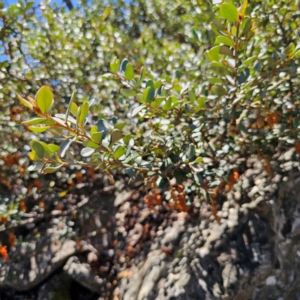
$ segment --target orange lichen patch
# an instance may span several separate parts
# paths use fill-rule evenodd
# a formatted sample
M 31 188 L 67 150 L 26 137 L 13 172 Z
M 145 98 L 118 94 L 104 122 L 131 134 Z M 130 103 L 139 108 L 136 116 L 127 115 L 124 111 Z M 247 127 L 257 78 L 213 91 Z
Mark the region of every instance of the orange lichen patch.
M 152 210 L 154 207 L 154 203 L 153 205 L 154 201 L 152 200 L 154 200 L 152 196 L 151 195 L 147 195 L 144 197 L 144 201 L 148 207 L 149 210 Z
M 240 177 L 239 173 L 236 171 L 235 171 L 231 173 L 229 177 L 229 181 L 226 187 L 227 190 L 232 190 L 234 186 L 234 185 L 239 177 Z
M 218 188 L 214 188 L 213 190 L 212 188 L 211 197 L 215 199 L 216 197 L 217 199 L 218 193 Z
M 0 222 L 5 225 L 5 223 L 6 225 L 8 221 L 7 217 L 1 216 L 0 217 Z
M 218 211 L 215 201 L 211 200 L 212 213 L 214 217 L 218 224 L 220 224 L 220 219 L 218 215 L 217 216 Z
M 9 258 L 7 248 L 7 246 L 2 246 L 0 243 L 0 257 L 2 257 L 6 260 L 10 259 Z
M 274 124 L 278 124 L 279 120 L 279 115 L 276 113 L 270 113 L 266 115 L 266 120 L 269 126 L 269 127 L 273 128 Z
M 269 158 L 265 155 L 263 166 L 265 171 L 267 172 L 270 179 L 274 178 L 273 177 L 273 173 L 271 164 Z
M 294 144 L 294 146 L 296 150 L 297 153 L 300 153 L 300 143 L 296 141 Z
M 127 278 L 133 275 L 133 271 L 131 269 L 127 269 L 123 271 L 122 271 L 118 274 L 118 278 Z
M 9 190 L 12 188 L 11 184 L 8 180 L 2 179 L 0 179 L 0 183 L 7 187 Z
M 95 179 L 95 172 L 94 168 L 89 168 L 87 174 L 88 172 L 88 176 L 93 179 L 94 177 Z
M 187 212 L 186 200 L 186 196 L 182 185 L 178 185 L 177 187 L 172 187 L 171 192 L 171 196 L 174 201 L 175 207 L 177 209 L 180 211 L 185 212 Z
M 161 206 L 162 202 L 162 200 L 161 191 L 159 189 L 155 188 L 153 188 L 144 198 L 144 200 L 150 210 L 154 208 L 154 205 Z
M 258 129 L 260 129 L 264 127 L 265 123 L 264 119 L 261 115 L 259 110 L 257 110 L 256 113 L 256 124 Z
M 8 241 L 10 246 L 15 247 L 16 245 L 16 237 L 13 233 L 9 233 Z
M 26 205 L 24 201 L 21 201 L 19 204 L 19 211 L 21 211 L 25 212 L 27 209 Z
M 4 157 L 2 157 L 2 158 L 7 165 L 11 167 L 14 165 L 17 165 L 19 162 L 20 155 L 15 153 Z
M 82 181 L 83 174 L 81 172 L 77 172 L 75 177 L 78 183 L 81 183 Z
M 35 187 L 38 189 L 41 189 L 43 185 L 43 183 L 42 182 L 38 180 L 34 180 L 33 185 Z

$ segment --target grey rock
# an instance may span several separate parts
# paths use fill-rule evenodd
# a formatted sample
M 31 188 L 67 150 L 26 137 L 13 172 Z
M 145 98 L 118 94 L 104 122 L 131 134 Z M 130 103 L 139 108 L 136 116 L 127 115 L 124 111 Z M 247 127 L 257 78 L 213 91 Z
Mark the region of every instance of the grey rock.
M 92 291 L 98 293 L 100 293 L 101 289 L 105 286 L 105 281 L 98 276 L 94 274 L 89 264 L 88 263 L 80 262 L 79 258 L 75 256 L 71 256 L 65 265 L 63 269 L 71 278 L 87 288 Z
M 50 234 L 40 238 L 34 243 L 23 244 L 19 245 L 13 253 L 11 253 L 9 262 L 0 265 L 0 288 L 12 288 L 18 291 L 23 291 L 28 290 L 36 286 L 52 274 L 54 271 L 63 266 L 67 259 L 76 253 L 76 242 L 69 240 L 63 240 L 57 235 Z

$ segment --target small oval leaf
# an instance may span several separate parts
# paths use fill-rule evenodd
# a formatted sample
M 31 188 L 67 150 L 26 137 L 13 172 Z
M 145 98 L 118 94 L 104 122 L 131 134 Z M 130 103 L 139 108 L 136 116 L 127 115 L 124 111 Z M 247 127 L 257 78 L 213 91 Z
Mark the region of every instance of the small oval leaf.
M 238 11 L 236 7 L 233 4 L 229 3 L 222 3 L 220 7 L 220 12 L 221 16 L 225 18 L 226 19 L 231 22 L 235 22 L 238 21 Z
M 41 111 L 42 113 L 46 113 L 49 111 L 53 104 L 53 94 L 50 88 L 46 86 L 42 86 L 39 90 L 36 95 L 36 102 L 38 107 Z

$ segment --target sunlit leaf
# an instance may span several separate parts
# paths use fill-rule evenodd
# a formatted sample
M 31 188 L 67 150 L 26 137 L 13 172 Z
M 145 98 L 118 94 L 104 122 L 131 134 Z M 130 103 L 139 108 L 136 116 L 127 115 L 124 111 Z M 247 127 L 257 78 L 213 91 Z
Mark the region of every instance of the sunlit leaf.
M 88 101 L 85 101 L 80 108 L 79 111 L 77 119 L 77 121 L 79 124 L 83 124 L 84 121 L 88 113 L 89 109 L 89 105 Z
M 67 151 L 73 142 L 75 141 L 76 137 L 71 137 L 67 139 L 62 142 L 60 146 L 60 153 L 59 153 L 62 158 L 64 157 Z
M 124 97 L 127 97 L 136 96 L 137 92 L 135 90 L 131 89 L 121 89 L 120 92 Z
M 47 113 L 51 108 L 53 104 L 53 94 L 50 88 L 46 86 L 42 86 L 39 90 L 36 95 L 36 102 L 39 109 L 40 109 L 42 113 Z
M 133 67 L 131 63 L 128 63 L 126 66 L 125 74 L 125 78 L 130 81 L 130 80 L 134 78 L 134 72 Z
M 86 147 L 82 149 L 81 152 L 81 156 L 84 157 L 88 157 L 92 155 L 95 151 L 95 149 L 93 148 Z
M 126 148 L 124 146 L 120 145 L 121 146 L 118 146 L 116 150 L 114 152 L 114 156 L 117 160 L 118 159 L 123 156 L 126 152 Z
M 229 37 L 225 36 L 217 36 L 215 42 L 215 44 L 219 45 L 223 44 L 224 45 L 230 46 L 230 47 L 234 46 L 233 42 Z
M 62 167 L 65 165 L 61 164 L 60 165 L 54 166 L 48 166 L 44 168 L 43 169 L 43 173 L 47 174 L 48 173 L 53 173 L 57 171 Z
M 50 129 L 52 127 L 48 126 L 28 126 L 28 129 L 33 132 L 40 133 L 44 132 Z
M 295 51 L 295 47 L 294 43 L 290 43 L 286 48 L 285 47 L 284 54 L 288 57 L 294 56 L 293 55 Z
M 144 104 L 142 105 L 140 105 L 134 108 L 131 114 L 131 117 L 133 117 L 139 113 L 142 109 L 146 107 Z
M 92 136 L 93 142 L 94 140 L 97 144 L 98 143 L 102 140 L 102 132 L 94 132 L 93 134 L 92 132 Z
M 238 13 L 237 9 L 233 4 L 225 2 L 226 3 L 222 3 L 220 7 L 220 12 L 221 16 L 228 20 L 228 21 L 232 22 L 236 22 L 238 19 Z
M 33 104 L 20 96 L 19 94 L 18 97 L 18 98 L 22 104 L 31 110 L 33 109 Z

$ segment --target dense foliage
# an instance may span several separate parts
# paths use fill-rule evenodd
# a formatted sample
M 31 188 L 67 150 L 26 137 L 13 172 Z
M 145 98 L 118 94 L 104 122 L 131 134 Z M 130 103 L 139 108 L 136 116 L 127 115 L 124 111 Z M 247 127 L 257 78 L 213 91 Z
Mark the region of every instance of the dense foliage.
M 272 173 L 268 160 L 283 145 L 300 150 L 298 142 L 299 88 L 299 13 L 296 1 L 255 1 L 239 3 L 232 1 L 215 4 L 210 1 L 171 1 L 156 0 L 148 1 L 138 0 L 83 3 L 76 9 L 70 11 L 44 4 L 34 8 L 33 2 L 21 3 L 1 12 L 1 32 L 3 59 L 1 66 L 2 90 L 2 133 L 6 138 L 2 145 L 3 179 L 13 172 L 15 177 L 27 178 L 31 175 L 25 169 L 29 163 L 22 153 L 31 146 L 30 158 L 34 161 L 28 170 L 49 173 L 72 165 L 89 166 L 104 170 L 110 179 L 114 169 L 121 170 L 132 178 L 144 180 L 146 188 L 151 190 L 146 198 L 150 207 L 164 200 L 182 210 L 187 210 L 186 203 L 205 199 L 211 201 L 220 191 L 233 188 L 234 182 L 242 171 L 240 165 L 242 158 L 254 155 L 263 160 L 270 177 Z M 23 196 L 1 199 L 0 214 L 4 219 L 20 218 L 20 203 L 26 195 L 26 190 Z M 31 120 L 16 101 L 17 93 L 22 104 L 37 115 Z M 35 99 L 25 97 L 36 93 Z M 165 192 L 162 198 L 157 188 Z M 42 133 L 37 141 L 37 133 Z

